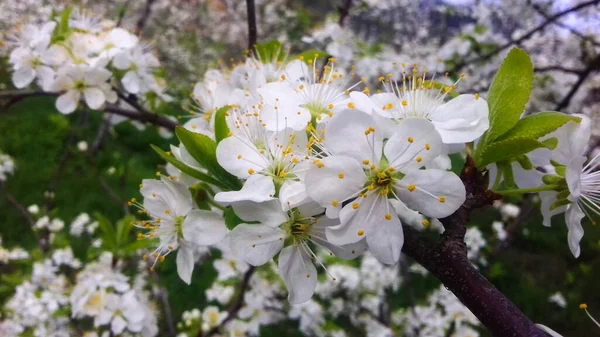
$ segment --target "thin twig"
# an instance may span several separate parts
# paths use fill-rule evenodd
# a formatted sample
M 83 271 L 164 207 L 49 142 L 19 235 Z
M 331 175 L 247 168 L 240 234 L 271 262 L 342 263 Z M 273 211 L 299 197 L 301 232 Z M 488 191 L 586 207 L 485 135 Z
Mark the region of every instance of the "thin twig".
M 352 6 L 352 0 L 343 0 L 343 5 L 339 6 L 338 7 L 339 19 L 338 23 L 340 27 L 344 27 L 346 20 L 349 15 L 351 6 Z
M 248 37 L 248 51 L 252 51 L 257 43 L 257 24 L 256 15 L 255 0 L 246 0 L 247 10 Z
M 197 337 L 201 337 L 203 336 L 210 337 L 218 333 L 221 328 L 228 322 L 236 318 L 239 311 L 243 306 L 245 294 L 249 286 L 250 280 L 256 269 L 255 267 L 251 266 L 245 273 L 241 283 L 239 289 L 238 295 L 235 301 L 230 308 L 226 317 L 219 326 L 215 327 L 210 330 L 204 335 L 200 332 Z
M 551 65 L 553 66 L 539 67 L 535 67 L 533 72 L 542 73 L 540 72 L 558 71 L 575 74 L 578 75 L 585 71 L 585 69 L 580 69 L 568 68 L 563 66 L 557 65 Z
M 158 273 L 153 272 L 149 274 L 151 274 L 154 281 L 158 286 L 159 284 L 160 290 L 158 296 L 162 303 L 163 308 L 164 312 L 164 317 L 166 321 L 170 336 L 176 336 L 176 331 L 175 326 L 172 315 L 171 308 L 168 298 L 168 291 L 165 287 L 161 286 L 160 280 L 158 274 Z
M 571 13 L 578 11 L 587 7 L 599 4 L 600 0 L 592 0 L 590 1 L 584 2 L 555 14 L 550 16 L 542 23 L 526 33 L 519 38 L 506 43 L 489 52 L 472 59 L 457 63 L 454 67 L 453 72 L 456 72 L 468 64 L 480 62 L 488 60 L 502 51 L 514 45 L 518 45 L 531 37 L 536 33 L 540 31 L 560 18 Z
M 569 32 L 583 40 L 588 41 L 593 45 L 596 46 L 600 46 L 600 43 L 598 42 L 590 36 L 587 36 L 573 28 L 559 21 L 555 22 L 554 23 L 554 24 L 569 31 Z M 532 6 L 535 11 L 546 19 L 550 19 L 550 15 L 543 10 L 540 5 L 536 4 L 532 4 Z
M 587 67 L 583 72 L 579 74 L 579 78 L 571 88 L 567 94 L 557 105 L 556 110 L 559 111 L 565 108 L 569 105 L 571 100 L 583 84 L 587 79 L 587 78 L 591 73 L 600 69 L 600 53 Z
M 138 21 L 136 25 L 136 35 L 141 35 L 150 16 L 152 11 L 151 11 L 153 3 L 157 0 L 147 0 L 142 15 Z
M 23 217 L 29 225 L 33 228 L 35 225 L 35 221 L 24 206 L 20 203 L 6 190 L 5 189 L 4 185 L 1 181 L 0 184 L 0 191 L 4 190 L 4 194 L 7 200 Z

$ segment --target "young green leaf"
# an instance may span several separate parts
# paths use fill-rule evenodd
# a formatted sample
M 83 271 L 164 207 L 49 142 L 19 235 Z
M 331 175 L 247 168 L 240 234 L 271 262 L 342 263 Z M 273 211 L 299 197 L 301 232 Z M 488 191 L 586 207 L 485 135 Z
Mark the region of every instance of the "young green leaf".
M 199 209 L 207 210 L 211 210 L 210 204 L 208 203 L 209 197 L 209 196 L 204 185 L 205 184 L 197 183 L 189 187 L 190 193 L 191 191 L 192 198 Z
M 532 89 L 533 75 L 533 66 L 529 56 L 524 50 L 517 48 L 513 48 L 503 62 L 495 76 L 489 91 L 488 97 L 490 126 L 486 140 L 491 142 L 511 129 L 518 121 L 524 110 Z
M 257 56 L 261 62 L 266 63 L 273 61 L 282 61 L 285 57 L 286 53 L 282 51 L 282 43 L 276 40 L 272 40 L 264 43 L 256 44 L 255 51 Z
M 538 148 L 546 148 L 553 149 L 551 142 L 548 144 L 533 139 L 522 137 L 517 137 L 509 139 L 495 142 L 481 150 L 481 154 L 477 163 L 477 168 L 482 168 L 488 165 L 488 164 L 512 159 L 530 152 Z M 550 139 L 556 139 L 555 137 Z
M 242 187 L 239 179 L 229 173 L 218 164 L 216 156 L 216 144 L 212 139 L 205 135 L 192 132 L 182 127 L 177 127 L 175 133 L 192 157 L 214 177 L 231 190 L 238 190 Z
M 98 223 L 99 227 L 102 233 L 101 237 L 103 241 L 103 245 L 111 250 L 116 248 L 117 246 L 116 238 L 116 234 L 113 226 L 108 219 L 101 214 L 97 212 L 93 214 Z
M 538 139 L 554 131 L 565 124 L 570 121 L 580 122 L 580 118 L 557 112 L 542 112 L 525 117 L 519 120 L 515 126 L 496 140 L 500 141 L 512 138 L 523 137 L 533 139 Z
M 170 163 L 178 169 L 184 173 L 194 178 L 216 186 L 222 188 L 226 188 L 221 182 L 206 174 L 188 166 L 174 157 L 168 154 L 155 145 L 151 145 L 152 149 L 163 159 Z
M 228 105 L 217 110 L 215 114 L 215 136 L 217 144 L 223 139 L 228 137 L 230 133 L 230 130 L 227 124 L 226 118 L 230 107 Z
M 479 142 L 474 154 L 474 159 L 478 167 L 486 166 L 482 162 L 481 156 L 483 151 L 499 137 L 508 132 L 518 122 L 528 100 L 532 89 L 533 75 L 533 67 L 529 55 L 524 51 L 517 48 L 513 48 L 504 60 L 493 81 L 488 94 L 489 115 L 490 125 L 489 129 L 484 133 Z

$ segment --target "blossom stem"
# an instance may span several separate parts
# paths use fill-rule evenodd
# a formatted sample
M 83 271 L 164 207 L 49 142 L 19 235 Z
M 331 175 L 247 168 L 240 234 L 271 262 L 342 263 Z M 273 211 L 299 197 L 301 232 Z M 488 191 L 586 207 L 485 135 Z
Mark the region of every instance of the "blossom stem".
M 545 191 L 550 191 L 555 190 L 561 186 L 555 185 L 545 185 L 540 187 L 530 188 L 518 189 L 508 190 L 498 191 L 494 190 L 493 192 L 497 194 L 505 196 L 514 195 L 520 195 L 529 193 L 533 193 Z

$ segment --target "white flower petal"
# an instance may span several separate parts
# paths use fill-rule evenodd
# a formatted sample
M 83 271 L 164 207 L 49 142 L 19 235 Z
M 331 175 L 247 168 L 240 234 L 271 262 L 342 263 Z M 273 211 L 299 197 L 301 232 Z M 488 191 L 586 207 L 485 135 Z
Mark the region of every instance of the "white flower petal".
M 197 245 L 212 245 L 217 243 L 224 239 L 227 234 L 227 229 L 223 217 L 214 212 L 203 210 L 192 210 L 186 217 L 183 224 L 183 238 L 187 241 Z
M 127 30 L 120 28 L 115 28 L 111 30 L 109 36 L 111 41 L 116 47 L 124 49 L 130 49 L 136 46 L 139 40 L 137 36 L 128 32 Z
M 306 189 L 308 195 L 315 201 L 324 207 L 331 207 L 332 203 L 341 205 L 342 201 L 358 193 L 362 188 L 367 180 L 361 164 L 352 158 L 344 156 L 333 156 L 322 159 L 319 163 L 309 170 L 305 177 Z
M 581 220 L 586 216 L 581 210 L 577 204 L 571 204 L 566 213 L 566 222 L 568 229 L 568 244 L 571 251 L 575 258 L 579 257 L 580 253 L 580 248 L 579 244 L 584 234 L 583 226 L 582 228 L 581 224 Z
M 36 73 L 34 69 L 28 68 L 23 68 L 16 70 L 12 75 L 12 80 L 15 87 L 20 89 L 25 87 L 31 83 L 34 79 L 36 75 Z
M 581 174 L 583 166 L 586 160 L 586 157 L 578 155 L 575 155 L 566 166 L 566 172 L 565 176 L 571 196 L 569 197 L 573 200 L 580 197 L 581 193 Z
M 134 72 L 136 71 L 128 71 L 125 75 L 121 80 L 122 83 L 125 89 L 129 92 L 133 94 L 135 94 L 140 93 L 142 81 L 139 76 Z
M 341 225 L 326 228 L 326 232 L 327 240 L 333 244 L 342 245 L 349 244 L 357 242 L 367 236 L 380 222 L 385 221 L 385 214 L 393 213 L 385 195 L 384 197 L 378 193 L 372 193 L 366 198 L 361 197 L 343 207 L 340 213 Z M 359 206 L 354 208 L 354 202 Z
M 281 203 L 282 209 L 286 211 L 308 201 L 309 199 L 306 189 L 305 184 L 299 181 L 286 180 L 281 187 L 279 192 L 279 196 Z
M 89 87 L 84 90 L 84 96 L 86 104 L 92 109 L 97 110 L 102 107 L 105 101 L 105 96 L 103 91 L 98 88 L 93 87 Z
M 118 315 L 119 316 L 115 316 L 111 323 L 111 330 L 114 334 L 118 335 L 122 333 L 125 329 L 127 325 L 127 323 L 122 317 Z
M 375 130 L 376 122 L 370 115 L 355 109 L 351 110 L 345 110 L 334 115 L 327 125 L 325 144 L 327 149 L 334 155 L 342 155 L 351 157 L 359 161 L 368 160 L 373 163 L 378 163 L 382 155 L 383 140 L 380 130 Z M 375 132 L 368 132 L 368 135 L 364 135 L 370 127 Z
M 250 201 L 243 201 L 232 204 L 233 209 L 238 217 L 246 221 L 258 221 L 264 225 L 274 228 L 278 227 L 283 223 L 289 220 L 287 212 L 283 211 L 279 200 L 270 200 L 268 201 L 258 203 Z
M 240 191 L 236 191 L 220 192 L 214 196 L 214 200 L 220 203 L 225 203 L 225 204 L 244 201 L 262 202 L 273 199 L 275 192 L 275 187 L 272 178 L 270 177 L 259 174 L 254 174 L 244 184 Z
M 236 136 L 232 136 L 222 140 L 218 145 L 216 151 L 218 163 L 226 170 L 230 173 L 236 176 L 244 179 L 249 177 L 252 174 L 249 172 L 259 172 L 266 168 L 269 163 L 265 156 L 261 155 L 258 149 L 248 140 Z
M 432 123 L 423 118 L 408 118 L 400 122 L 395 133 L 387 142 L 384 148 L 384 153 L 390 164 L 390 166 L 402 171 L 404 169 L 415 169 L 426 165 L 443 153 L 443 144 L 441 138 Z
M 366 239 L 369 250 L 379 261 L 385 264 L 394 264 L 398 262 L 403 244 L 404 240 L 402 225 L 395 212 L 391 212 L 392 216 L 390 220 L 383 220 L 379 222 L 369 234 Z
M 191 278 L 194 267 L 195 262 L 193 252 L 191 248 L 181 245 L 177 254 L 176 262 L 177 266 L 177 271 L 179 276 L 183 281 L 189 285 L 191 282 Z
M 431 169 L 429 170 L 416 170 L 408 172 L 401 180 L 396 183 L 395 190 L 401 201 L 405 203 L 408 207 L 418 211 L 427 216 L 435 218 L 442 218 L 448 216 L 457 210 L 464 202 L 466 198 L 465 188 L 460 178 L 451 172 Z
M 472 141 L 480 137 L 489 127 L 489 108 L 487 102 L 482 98 L 469 94 L 463 94 L 436 108 L 434 112 L 429 116 L 439 132 L 444 143 L 463 143 Z
M 259 266 L 265 264 L 275 256 L 283 247 L 286 233 L 282 230 L 278 228 L 273 228 L 263 225 L 240 224 L 231 231 L 229 236 L 230 240 L 230 244 L 232 251 L 237 257 L 254 266 Z
M 310 256 L 306 251 L 304 246 L 298 246 L 295 245 L 284 248 L 279 255 L 279 272 L 284 281 L 289 292 L 288 299 L 291 304 L 300 304 L 308 301 L 314 293 L 317 283 L 317 271 L 311 260 Z
M 80 92 L 76 90 L 69 90 L 57 98 L 56 103 L 56 107 L 61 113 L 65 114 L 69 114 L 73 112 L 77 107 L 80 97 Z
M 552 210 L 550 210 L 552 204 L 557 201 L 557 191 L 543 191 L 538 193 L 541 201 L 540 209 L 543 217 L 543 225 L 547 227 L 551 227 L 551 218 L 555 215 L 566 211 L 567 205 L 561 206 Z

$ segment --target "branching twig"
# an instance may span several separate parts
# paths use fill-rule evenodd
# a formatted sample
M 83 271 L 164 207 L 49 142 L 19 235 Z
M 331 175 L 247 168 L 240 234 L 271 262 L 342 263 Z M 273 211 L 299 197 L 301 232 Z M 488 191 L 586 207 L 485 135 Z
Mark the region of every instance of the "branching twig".
M 590 74 L 595 71 L 600 69 L 600 53 L 587 67 L 584 71 L 579 74 L 579 78 L 571 88 L 567 94 L 558 104 L 556 110 L 559 111 L 563 109 L 569 105 L 571 100 Z
M 255 267 L 251 266 L 245 273 L 239 288 L 238 296 L 230 308 L 226 317 L 222 322 L 220 326 L 215 327 L 210 330 L 204 335 L 203 335 L 201 330 L 197 337 L 207 336 L 205 337 L 210 337 L 218 333 L 222 326 L 223 326 L 228 322 L 236 318 L 239 311 L 243 306 L 245 294 L 248 289 L 251 278 L 255 271 Z
M 132 105 L 133 100 L 128 99 L 125 101 L 138 111 L 126 109 L 111 105 L 106 106 L 103 110 L 105 112 L 111 113 L 129 118 L 141 122 L 163 127 L 171 131 L 175 130 L 177 123 L 163 116 L 149 112 L 136 102 Z M 59 93 L 46 92 L 32 90 L 34 91 L 4 91 L 0 92 L 0 99 L 8 99 L 8 103 L 3 106 L 7 108 L 13 104 L 25 98 L 41 96 L 58 96 Z
M 536 33 L 540 31 L 560 18 L 571 13 L 575 12 L 590 6 L 600 4 L 600 0 L 592 0 L 590 1 L 584 2 L 572 7 L 550 16 L 548 16 L 544 22 L 527 32 L 519 38 L 506 43 L 489 52 L 472 59 L 457 63 L 454 67 L 453 72 L 456 72 L 466 65 L 471 63 L 475 63 L 488 60 L 502 51 L 514 45 L 518 45 L 531 37 Z
M 600 46 L 600 43 L 598 42 L 590 36 L 587 36 L 573 28 L 559 21 L 555 21 L 554 24 L 569 31 L 569 32 L 583 40 L 588 41 L 595 46 Z M 532 4 L 532 6 L 535 11 L 546 19 L 550 19 L 550 15 L 543 10 L 540 5 L 536 4 Z

